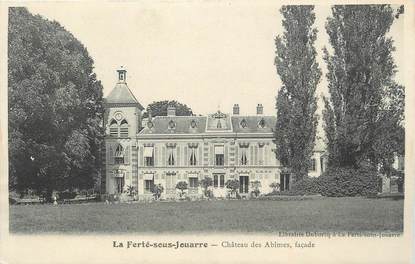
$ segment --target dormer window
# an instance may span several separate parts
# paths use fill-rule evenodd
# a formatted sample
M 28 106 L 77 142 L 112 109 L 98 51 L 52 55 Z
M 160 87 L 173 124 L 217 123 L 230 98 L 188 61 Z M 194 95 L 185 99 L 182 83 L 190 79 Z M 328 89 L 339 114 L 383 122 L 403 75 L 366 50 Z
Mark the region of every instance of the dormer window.
M 240 125 L 242 128 L 246 128 L 247 127 L 247 123 L 246 119 L 242 119 L 241 123 L 240 121 Z
M 217 124 L 217 128 L 220 128 L 218 129 L 222 128 L 222 126 L 220 120 L 218 120 Z
M 258 124 L 258 127 L 261 128 L 265 128 L 266 124 L 265 120 L 263 119 L 265 118 L 261 118 L 261 119 Z
M 168 122 L 168 128 L 171 129 L 175 129 L 176 125 L 174 121 L 173 120 L 170 120 L 169 124 Z

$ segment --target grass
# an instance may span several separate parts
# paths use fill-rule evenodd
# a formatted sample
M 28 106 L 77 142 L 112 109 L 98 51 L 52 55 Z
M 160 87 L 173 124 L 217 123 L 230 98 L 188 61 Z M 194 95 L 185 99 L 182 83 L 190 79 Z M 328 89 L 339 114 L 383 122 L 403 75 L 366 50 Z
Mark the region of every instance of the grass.
M 173 233 L 192 232 L 250 232 L 273 233 L 280 231 L 388 231 L 403 232 L 403 200 L 352 198 L 316 198 L 318 199 L 285 201 L 252 200 L 176 202 L 167 202 L 124 204 L 106 204 L 102 203 L 72 204 L 55 206 L 47 205 L 10 206 L 10 232 L 15 233 L 140 233 L 163 232 Z

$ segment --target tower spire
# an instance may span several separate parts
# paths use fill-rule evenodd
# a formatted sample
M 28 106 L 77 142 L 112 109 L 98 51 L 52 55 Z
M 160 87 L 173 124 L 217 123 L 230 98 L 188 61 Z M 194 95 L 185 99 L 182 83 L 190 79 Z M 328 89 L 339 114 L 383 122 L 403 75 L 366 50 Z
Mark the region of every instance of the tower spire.
M 126 83 L 126 71 L 123 66 L 119 66 L 121 67 L 117 70 L 118 74 L 118 82 L 121 83 Z

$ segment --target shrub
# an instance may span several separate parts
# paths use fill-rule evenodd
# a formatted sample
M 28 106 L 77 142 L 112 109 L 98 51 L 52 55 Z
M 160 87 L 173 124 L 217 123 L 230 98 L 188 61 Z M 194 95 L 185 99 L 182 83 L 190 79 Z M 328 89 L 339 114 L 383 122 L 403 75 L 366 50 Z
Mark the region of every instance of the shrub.
M 185 193 L 185 189 L 186 190 L 188 189 L 188 185 L 186 181 L 181 181 L 176 184 L 176 189 L 180 190 L 180 197 L 181 199 L 184 195 Z
M 199 183 L 203 190 L 205 197 L 211 198 L 211 195 L 213 198 L 213 195 L 209 189 L 209 187 L 213 185 L 213 181 L 212 178 L 208 177 L 204 177 Z
M 337 197 L 348 196 L 368 196 L 376 194 L 378 190 L 379 177 L 375 169 L 370 167 L 365 167 L 357 169 L 349 167 L 342 168 L 330 168 L 319 178 L 320 192 L 323 196 Z
M 155 184 L 152 191 L 155 199 L 156 200 L 160 199 L 162 192 L 163 194 L 164 188 L 161 184 L 157 184 L 156 186 Z
M 303 179 L 293 183 L 290 190 L 286 192 L 288 192 L 292 195 L 307 195 L 318 194 L 320 191 L 319 183 L 319 179 L 318 178 L 308 177 L 304 177 Z
M 230 195 L 232 198 L 234 193 L 236 195 L 238 188 L 239 190 L 240 185 L 239 180 L 235 179 L 229 179 L 225 184 L 226 188 L 230 190 Z
M 257 198 L 259 196 L 260 192 L 261 182 L 257 180 L 255 181 L 251 181 L 252 190 L 251 192 L 251 196 Z
M 281 183 L 273 182 L 268 186 L 272 188 L 272 192 L 276 192 L 280 190 L 280 184 Z
M 61 200 L 73 199 L 77 196 L 77 192 L 63 191 L 65 192 L 62 192 L 58 193 L 58 199 Z

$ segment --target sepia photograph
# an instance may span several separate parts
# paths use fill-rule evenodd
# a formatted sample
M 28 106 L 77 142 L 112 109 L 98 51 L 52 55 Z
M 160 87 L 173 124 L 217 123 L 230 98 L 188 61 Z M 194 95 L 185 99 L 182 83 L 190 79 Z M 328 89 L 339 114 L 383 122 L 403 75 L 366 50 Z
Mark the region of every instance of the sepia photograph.
M 4 142 L 7 146 L 4 181 L 7 187 L 8 233 L 9 237 L 38 236 L 68 237 L 107 236 L 109 250 L 136 248 L 164 248 L 263 248 L 300 249 L 317 247 L 313 239 L 381 239 L 397 241 L 412 231 L 412 225 L 404 220 L 406 202 L 412 202 L 412 188 L 405 181 L 405 142 L 408 114 L 405 110 L 405 95 L 407 88 L 408 49 L 407 40 L 408 10 L 414 7 L 406 1 L 387 4 L 295 4 L 266 1 L 169 1 L 163 2 L 117 1 L 100 4 L 95 2 L 51 2 L 13 3 L 4 8 L 7 15 L 5 28 L 6 80 L 2 100 L 6 113 Z M 252 238 L 263 235 L 273 236 L 279 241 L 255 242 Z M 144 235 L 160 237 L 149 243 L 137 239 Z M 174 239 L 181 235 L 195 236 L 199 241 Z M 205 236 L 225 236 L 212 242 L 202 241 Z M 401 263 L 410 263 L 406 253 L 396 258 Z M 320 263 L 353 263 L 326 259 Z M 136 239 L 120 239 L 119 236 L 132 236 Z M 232 236 L 242 236 L 248 240 L 238 240 Z M 315 263 L 304 258 L 300 263 Z M 304 237 L 309 240 L 289 240 Z

